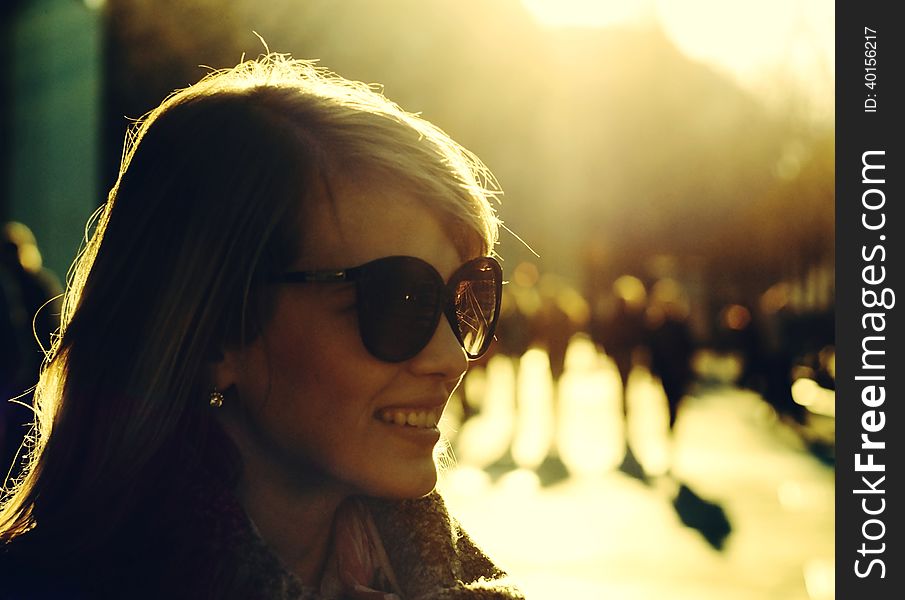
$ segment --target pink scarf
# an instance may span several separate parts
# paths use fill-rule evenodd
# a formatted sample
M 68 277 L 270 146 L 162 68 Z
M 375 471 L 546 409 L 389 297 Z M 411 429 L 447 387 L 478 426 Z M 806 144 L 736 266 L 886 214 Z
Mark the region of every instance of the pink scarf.
M 321 582 L 320 591 L 326 598 L 340 598 L 354 600 L 400 600 L 400 589 L 377 530 L 369 511 L 359 500 L 353 498 L 342 504 L 335 514 L 332 546 Z

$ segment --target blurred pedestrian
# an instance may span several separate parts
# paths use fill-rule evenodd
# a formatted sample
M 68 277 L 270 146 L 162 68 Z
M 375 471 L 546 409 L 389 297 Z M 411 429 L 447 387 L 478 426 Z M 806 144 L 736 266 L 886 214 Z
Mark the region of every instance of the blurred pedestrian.
M 610 289 L 600 294 L 595 301 L 590 326 L 591 340 L 614 362 L 620 381 L 625 445 L 623 459 L 619 469 L 641 479 L 646 478 L 643 469 L 636 457 L 627 434 L 628 428 L 628 385 L 631 372 L 640 356 L 647 356 L 648 333 L 646 320 L 647 292 L 644 283 L 638 278 L 627 273 L 616 278 Z
M 587 332 L 590 319 L 590 308 L 588 303 L 580 292 L 563 278 L 557 274 L 547 273 L 540 278 L 538 286 L 540 304 L 535 318 L 536 344 L 546 351 L 552 380 L 552 429 L 554 433 L 551 445 L 543 462 L 538 468 L 545 480 L 557 480 L 566 476 L 568 472 L 566 466 L 562 463 L 557 443 L 562 414 L 560 398 L 560 382 L 565 370 L 566 353 L 570 343 L 577 333 Z
M 669 278 L 659 279 L 652 287 L 649 304 L 647 309 L 648 341 L 651 374 L 659 378 L 666 396 L 669 413 L 669 431 L 673 432 L 682 399 L 688 391 L 694 379 L 694 374 L 691 363 L 695 347 L 689 323 L 690 307 L 686 292 L 676 280 Z
M 639 352 L 644 352 L 648 340 L 646 322 L 647 294 L 644 284 L 639 278 L 626 274 L 615 279 L 608 293 L 597 299 L 591 325 L 591 338 L 614 362 L 622 385 L 623 395 L 623 411 L 627 414 L 627 403 L 625 397 L 629 376 Z

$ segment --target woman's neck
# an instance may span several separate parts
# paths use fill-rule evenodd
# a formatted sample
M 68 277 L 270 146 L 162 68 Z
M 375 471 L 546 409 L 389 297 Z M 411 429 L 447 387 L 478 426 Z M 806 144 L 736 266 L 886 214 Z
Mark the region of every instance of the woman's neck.
M 286 481 L 267 472 L 246 463 L 246 469 L 241 481 L 238 492 L 239 499 L 259 533 L 288 569 L 306 585 L 319 585 L 331 540 L 334 516 L 338 506 L 351 494 L 339 485 L 321 482 L 320 486 L 313 482 L 302 484 Z

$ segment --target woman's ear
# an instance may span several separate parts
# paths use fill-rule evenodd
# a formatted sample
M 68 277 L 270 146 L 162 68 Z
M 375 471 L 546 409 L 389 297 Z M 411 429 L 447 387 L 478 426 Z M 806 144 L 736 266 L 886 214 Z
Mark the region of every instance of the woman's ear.
M 209 377 L 213 387 L 218 390 L 222 391 L 230 388 L 237 383 L 242 362 L 240 349 L 235 348 L 216 350 L 208 363 Z

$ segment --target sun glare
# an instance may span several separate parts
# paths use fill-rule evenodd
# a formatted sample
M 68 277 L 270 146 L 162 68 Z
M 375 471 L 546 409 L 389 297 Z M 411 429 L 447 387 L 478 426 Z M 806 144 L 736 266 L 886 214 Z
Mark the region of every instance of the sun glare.
M 672 1 L 660 0 L 657 4 L 657 20 L 676 45 L 690 57 L 708 62 L 731 74 L 748 88 L 768 94 L 771 89 L 775 93 L 792 82 L 811 98 L 815 109 L 831 114 L 834 85 L 834 5 L 828 0 L 763 0 L 757 3 L 728 3 L 722 0 L 692 0 Z
M 834 5 L 828 0 L 762 0 L 757 3 L 727 2 L 720 0 L 522 0 L 523 5 L 538 23 L 547 28 L 601 28 L 631 25 L 655 26 L 662 29 L 681 51 L 693 59 L 704 61 L 732 76 L 743 85 L 756 92 L 779 94 L 792 82 L 807 96 L 811 96 L 814 109 L 830 115 L 833 108 L 834 70 Z

